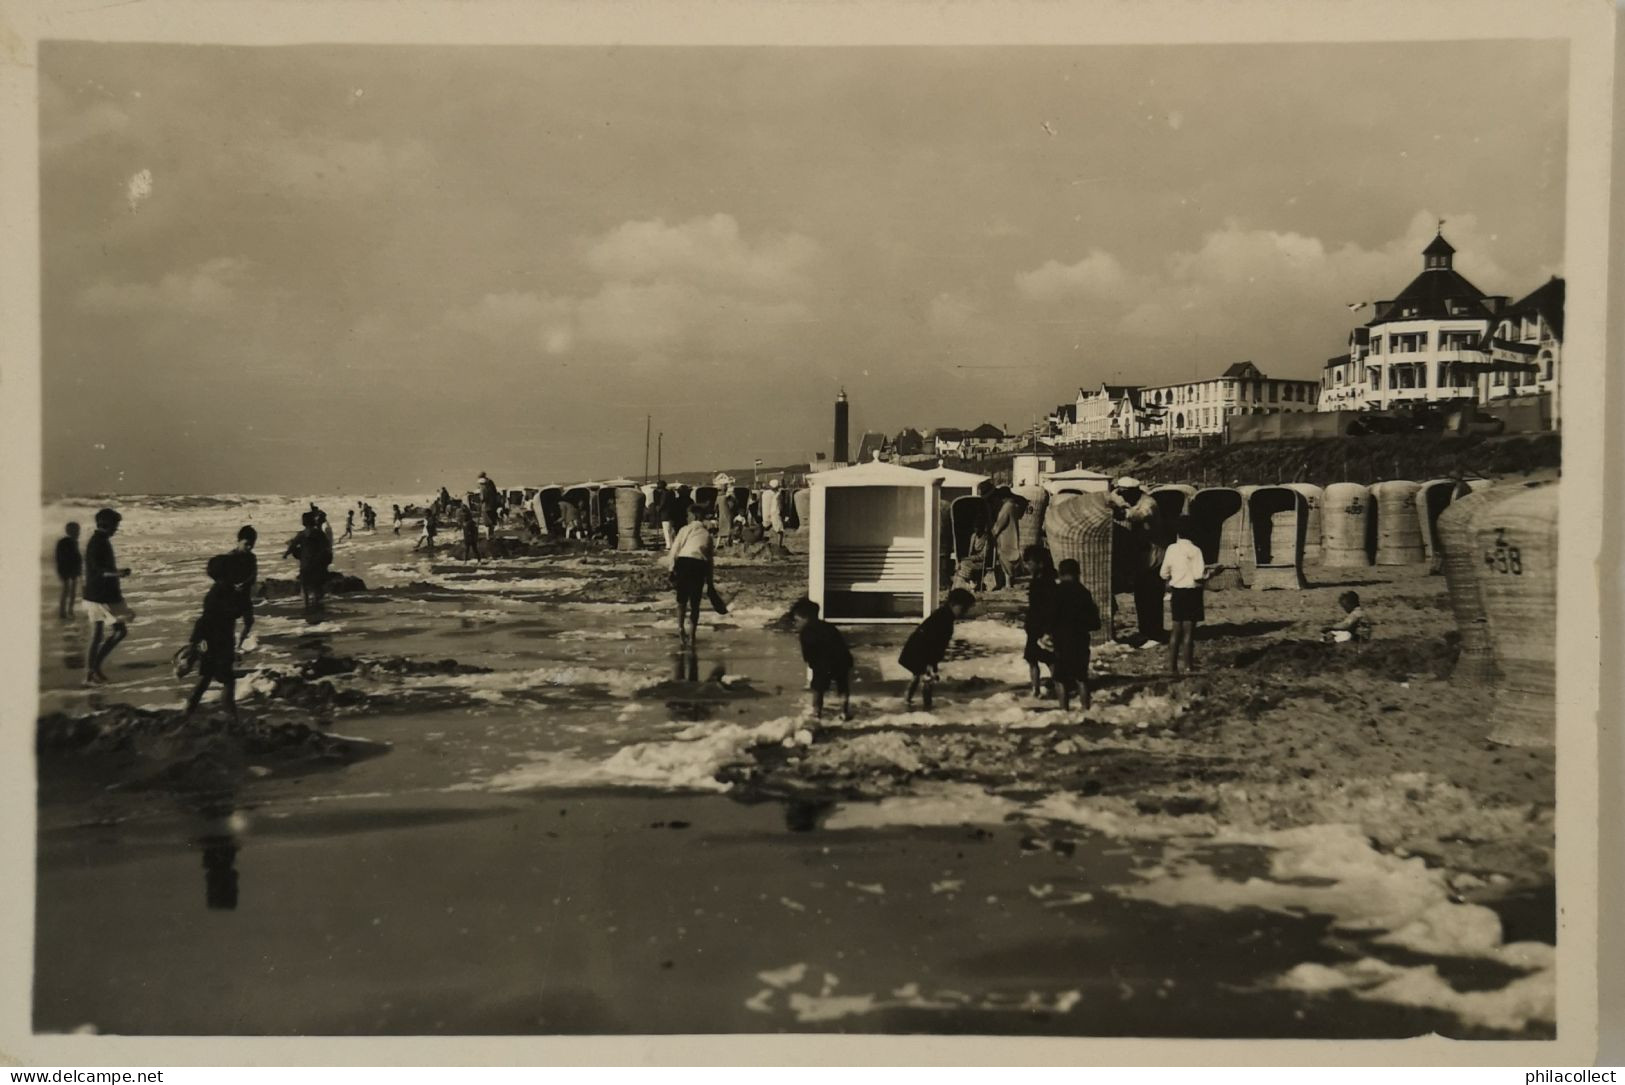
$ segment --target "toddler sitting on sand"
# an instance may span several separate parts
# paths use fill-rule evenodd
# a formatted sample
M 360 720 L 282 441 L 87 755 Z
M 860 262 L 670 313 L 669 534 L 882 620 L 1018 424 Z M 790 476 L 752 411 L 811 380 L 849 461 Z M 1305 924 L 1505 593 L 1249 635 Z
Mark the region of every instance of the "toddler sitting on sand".
M 1344 612 L 1343 620 L 1323 629 L 1323 639 L 1329 643 L 1365 642 L 1371 640 L 1372 624 L 1361 608 L 1358 593 L 1352 590 L 1342 592 L 1338 599 L 1339 604 Z

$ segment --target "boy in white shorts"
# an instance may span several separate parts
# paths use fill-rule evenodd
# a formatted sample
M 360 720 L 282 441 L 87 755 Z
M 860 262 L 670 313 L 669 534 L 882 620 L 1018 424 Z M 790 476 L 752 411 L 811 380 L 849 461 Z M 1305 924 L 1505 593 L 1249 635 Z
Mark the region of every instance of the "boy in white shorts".
M 102 669 L 103 663 L 127 634 L 128 625 L 136 616 L 124 602 L 120 580 L 130 574 L 129 568 L 118 568 L 110 539 L 119 529 L 121 517 L 117 511 L 104 508 L 95 514 L 96 529 L 87 543 L 84 556 L 84 611 L 92 629 L 92 640 L 87 656 L 86 685 L 102 685 L 109 681 Z

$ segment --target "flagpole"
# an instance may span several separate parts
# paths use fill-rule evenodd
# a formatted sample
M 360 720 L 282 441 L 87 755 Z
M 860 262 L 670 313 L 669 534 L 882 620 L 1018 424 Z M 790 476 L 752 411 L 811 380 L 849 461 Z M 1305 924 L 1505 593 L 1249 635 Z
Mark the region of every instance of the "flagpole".
M 643 477 L 642 481 L 647 484 L 649 479 L 650 432 L 652 421 L 652 415 L 646 415 L 645 454 L 643 468 Z

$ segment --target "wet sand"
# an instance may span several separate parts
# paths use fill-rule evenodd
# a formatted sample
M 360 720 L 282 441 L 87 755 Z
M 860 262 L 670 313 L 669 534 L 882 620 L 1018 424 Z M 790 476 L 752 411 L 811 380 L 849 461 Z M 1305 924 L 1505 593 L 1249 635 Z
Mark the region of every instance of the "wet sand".
M 794 638 L 775 622 L 805 584 L 802 560 L 723 560 L 718 576 L 735 613 L 705 616 L 697 653 L 674 652 L 675 620 L 652 556 L 569 551 L 472 566 L 409 555 L 410 540 L 376 539 L 339 553 L 339 567 L 369 583 L 308 622 L 284 599 L 264 606 L 260 649 L 244 659 L 243 708 L 265 727 L 295 726 L 364 739 L 367 756 L 296 757 L 223 734 L 164 739 L 183 686 L 163 673 L 184 613 L 185 580 L 111 665 L 118 687 L 75 690 L 69 633 L 46 621 L 41 710 L 47 732 L 87 717 L 117 739 L 42 751 L 35 1027 L 137 1033 L 491 1033 L 835 1030 L 1217 1036 L 1549 1035 L 1552 765 L 1550 752 L 1497 750 L 1482 740 L 1488 693 L 1449 685 L 1443 581 L 1419 568 L 1310 572 L 1310 591 L 1211 593 L 1198 676 L 1168 681 L 1161 651 L 1117 646 L 1097 654 L 1097 706 L 1085 723 L 1025 697 L 1016 599 L 995 597 L 960 631 L 934 713 L 904 713 L 895 654 L 906 629 L 854 629 L 857 720 L 820 727 L 810 748 L 782 743 L 803 726 L 804 676 Z M 1360 652 L 1308 643 L 1352 582 L 1377 622 L 1377 642 Z
M 208 1034 L 443 1034 L 817 1031 L 828 1030 L 1228 1036 L 1396 1036 L 1453 1024 L 1446 1014 L 1416 1015 L 1343 997 L 1317 1002 L 1259 988 L 1299 961 L 1338 959 L 1322 942 L 1326 920 L 1163 906 L 1118 899 L 1107 889 L 1147 857 L 1094 836 L 1065 851 L 1031 845 L 1021 827 L 832 831 L 786 826 L 786 807 L 699 796 L 567 792 L 489 807 L 400 808 L 371 802 L 247 820 L 239 835 L 180 823 L 146 826 L 140 838 L 51 836 L 42 839 L 39 958 L 58 964 L 40 974 L 35 1027 L 51 1032 L 93 1023 L 101 1032 Z M 206 849 L 235 838 L 236 908 L 209 909 Z

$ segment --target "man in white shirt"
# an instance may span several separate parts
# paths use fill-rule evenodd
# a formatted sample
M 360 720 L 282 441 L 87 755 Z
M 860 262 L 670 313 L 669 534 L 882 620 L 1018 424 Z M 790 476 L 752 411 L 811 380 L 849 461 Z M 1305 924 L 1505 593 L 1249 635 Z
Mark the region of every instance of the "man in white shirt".
M 1204 619 L 1204 581 L 1207 567 L 1199 547 L 1191 541 L 1192 525 L 1189 517 L 1181 516 L 1176 525 L 1177 540 L 1167 548 L 1159 573 L 1170 587 L 1172 631 L 1169 640 L 1169 671 L 1176 676 L 1180 673 L 1180 661 L 1182 653 L 1186 673 L 1194 672 L 1194 627 Z

